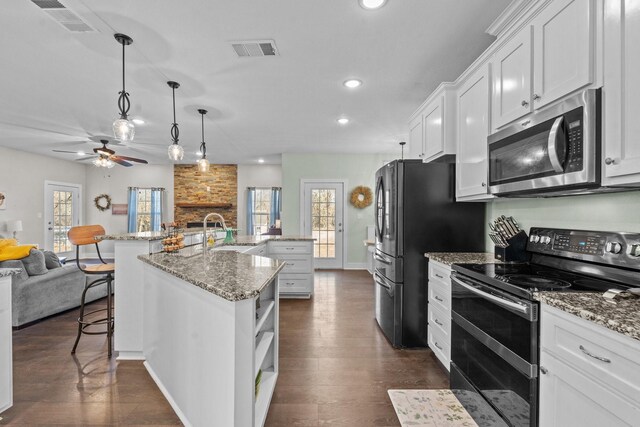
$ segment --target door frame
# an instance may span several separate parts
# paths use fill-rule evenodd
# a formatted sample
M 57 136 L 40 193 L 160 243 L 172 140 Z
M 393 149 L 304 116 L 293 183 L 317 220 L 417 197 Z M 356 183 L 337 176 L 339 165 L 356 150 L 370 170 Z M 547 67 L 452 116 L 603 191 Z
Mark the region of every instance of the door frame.
M 342 251 L 342 270 L 346 269 L 347 265 L 348 242 L 347 199 L 348 179 L 300 179 L 300 185 L 299 189 L 300 193 L 299 204 L 299 220 L 300 235 L 305 236 L 305 184 L 315 183 L 322 184 L 327 184 L 331 183 L 342 184 L 343 188 L 343 195 L 342 199 L 343 205 L 343 214 Z
M 78 225 L 84 224 L 83 210 L 83 184 L 56 181 L 46 180 L 44 182 L 44 191 L 43 198 L 44 202 L 43 207 L 43 228 L 44 232 L 43 239 L 43 246 L 45 250 L 53 250 L 53 248 L 47 248 L 48 238 L 48 228 L 47 223 L 49 211 L 48 210 L 48 186 L 52 185 L 57 186 L 62 186 L 76 188 L 78 191 Z

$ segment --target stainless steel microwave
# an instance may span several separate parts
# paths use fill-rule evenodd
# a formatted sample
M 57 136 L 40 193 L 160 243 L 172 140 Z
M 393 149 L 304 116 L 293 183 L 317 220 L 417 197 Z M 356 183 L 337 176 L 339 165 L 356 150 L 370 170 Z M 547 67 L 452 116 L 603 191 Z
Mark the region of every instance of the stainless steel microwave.
M 554 105 L 540 110 L 527 118 L 489 136 L 488 140 L 489 176 L 490 193 L 500 196 L 563 195 L 598 188 L 600 184 L 601 89 L 590 89 L 581 92 Z

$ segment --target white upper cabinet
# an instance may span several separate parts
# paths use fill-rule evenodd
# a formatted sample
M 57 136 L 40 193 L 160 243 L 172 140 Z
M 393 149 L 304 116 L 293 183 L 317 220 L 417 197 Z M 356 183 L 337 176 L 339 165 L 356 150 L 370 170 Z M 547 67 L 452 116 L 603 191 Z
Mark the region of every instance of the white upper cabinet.
M 424 157 L 423 134 L 423 126 L 421 113 L 416 116 L 409 123 L 409 139 L 408 143 L 409 147 L 408 154 L 408 158 L 416 159 L 420 159 Z
M 493 127 L 498 128 L 518 119 L 532 111 L 531 97 L 532 49 L 531 43 L 532 39 L 532 28 L 529 25 L 497 51 L 492 62 L 493 84 L 493 96 L 492 109 Z
M 640 121 L 637 117 L 640 110 L 640 0 L 606 0 L 605 5 L 604 53 L 603 122 L 603 156 L 602 175 L 603 185 L 627 185 L 640 183 Z
M 456 165 L 456 200 L 483 200 L 493 198 L 488 193 L 487 179 L 488 175 L 488 152 L 487 137 L 489 133 L 490 101 L 490 64 L 484 64 L 462 84 L 457 93 L 458 117 L 457 116 L 458 130 Z
M 593 0 L 554 0 L 533 20 L 534 48 L 533 108 L 537 109 L 558 99 L 593 82 L 595 49 L 595 24 Z
M 451 84 L 442 84 L 428 99 L 412 117 L 409 123 L 409 152 L 411 158 L 421 158 L 425 163 L 455 154 L 455 94 Z
M 496 52 L 492 63 L 493 83 L 493 95 L 492 128 L 496 130 L 505 125 L 519 119 L 527 114 L 591 84 L 595 81 L 594 65 L 596 56 L 595 41 L 595 8 L 593 0 L 554 0 L 544 7 L 533 20 L 516 33 Z

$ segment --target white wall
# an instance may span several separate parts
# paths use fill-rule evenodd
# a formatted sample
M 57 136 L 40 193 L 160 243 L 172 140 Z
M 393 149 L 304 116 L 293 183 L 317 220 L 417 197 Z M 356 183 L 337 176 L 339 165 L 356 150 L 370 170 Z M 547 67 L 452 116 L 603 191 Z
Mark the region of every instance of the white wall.
M 282 187 L 282 169 L 281 165 L 246 165 L 238 164 L 237 183 L 238 188 L 237 203 L 238 207 L 237 211 L 238 217 L 237 223 L 240 230 L 237 234 L 242 235 L 247 235 L 246 224 L 246 209 L 247 187 Z
M 173 221 L 174 191 L 173 165 L 135 165 L 128 168 L 116 166 L 112 169 L 106 169 L 91 167 L 87 167 L 85 217 L 85 224 L 99 224 L 103 226 L 108 234 L 118 234 L 127 232 L 127 215 L 112 215 L 110 210 L 101 212 L 94 205 L 94 198 L 101 194 L 107 194 L 111 197 L 112 203 L 121 204 L 127 204 L 128 187 L 161 187 L 166 188 L 163 221 Z M 100 246 L 101 252 L 108 255 L 113 254 L 113 242 L 103 242 Z
M 0 210 L 0 234 L 7 235 L 5 222 L 13 220 L 22 220 L 24 231 L 18 233 L 18 237 L 21 243 L 36 243 L 43 249 L 45 241 L 44 224 L 44 180 L 78 184 L 82 186 L 81 200 L 86 199 L 86 166 L 77 162 L 58 159 L 0 147 L 0 191 L 7 193 L 6 210 Z M 81 224 L 85 217 L 81 213 Z M 86 211 L 83 204 L 82 211 Z

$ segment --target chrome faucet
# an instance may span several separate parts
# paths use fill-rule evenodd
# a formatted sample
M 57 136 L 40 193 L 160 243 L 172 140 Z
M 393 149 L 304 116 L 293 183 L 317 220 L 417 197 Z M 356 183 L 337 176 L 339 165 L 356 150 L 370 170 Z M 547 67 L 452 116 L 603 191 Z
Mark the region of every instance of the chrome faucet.
M 206 253 L 206 248 L 208 247 L 207 228 L 207 221 L 209 217 L 214 216 L 218 217 L 220 220 L 222 224 L 223 229 L 226 233 L 227 227 L 224 219 L 220 214 L 213 212 L 208 214 L 204 217 L 203 224 L 203 247 Z

